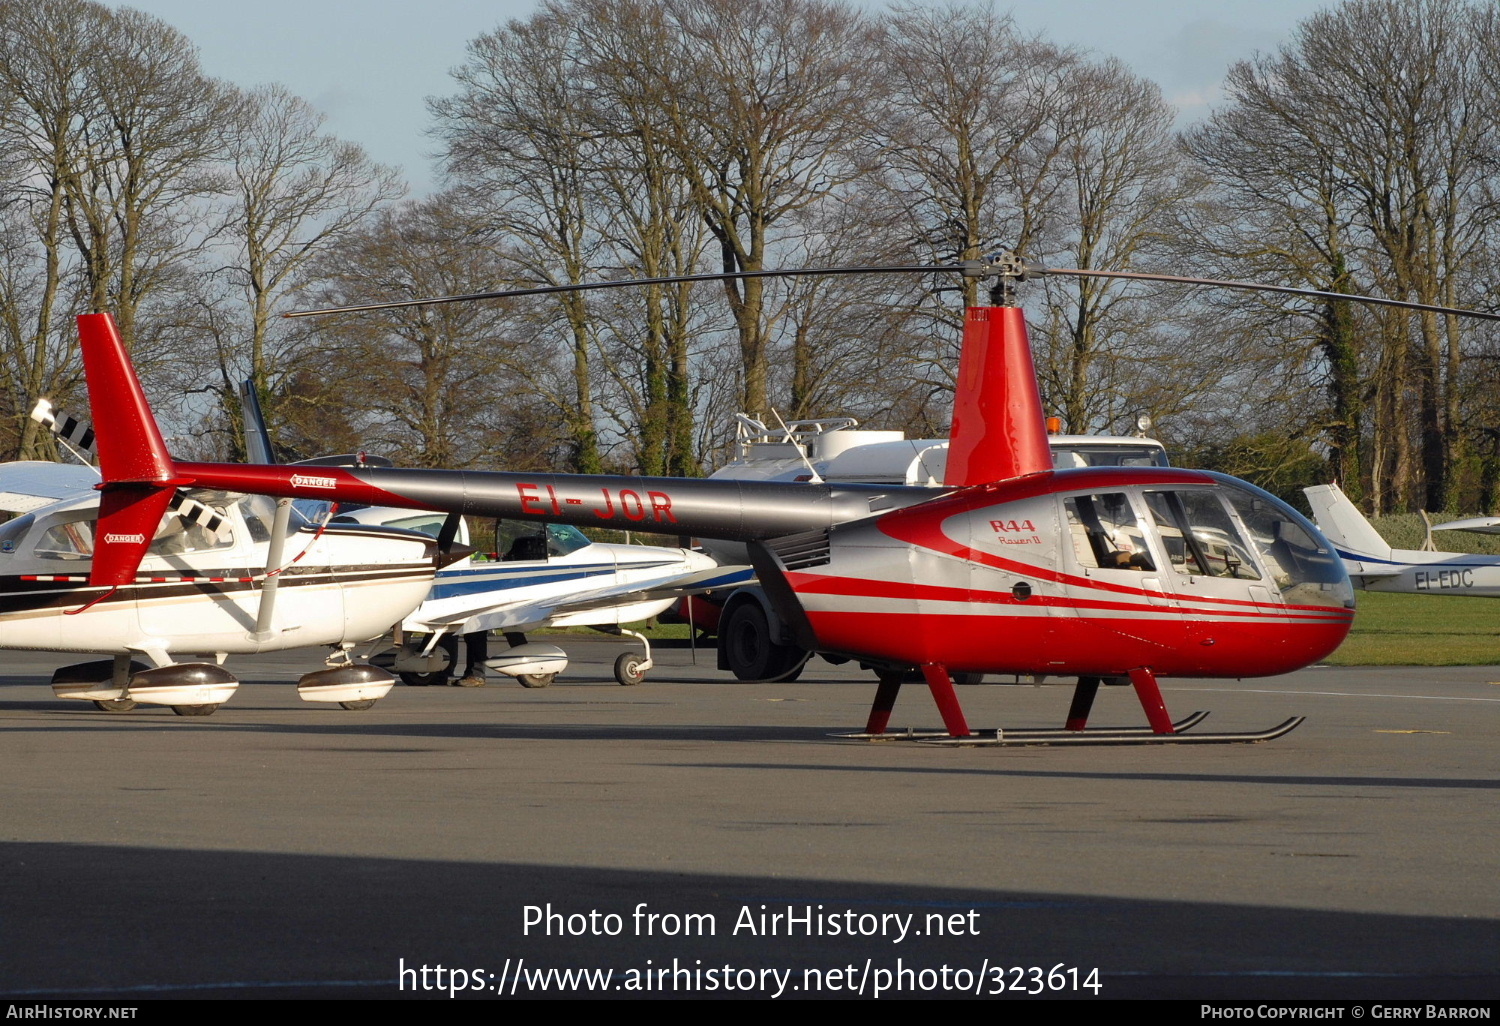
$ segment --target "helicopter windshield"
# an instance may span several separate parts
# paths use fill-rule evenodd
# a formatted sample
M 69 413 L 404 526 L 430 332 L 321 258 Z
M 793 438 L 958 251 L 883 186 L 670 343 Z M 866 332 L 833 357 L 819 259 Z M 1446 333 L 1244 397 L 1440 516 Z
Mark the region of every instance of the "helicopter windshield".
M 1239 480 L 1213 473 L 1223 486 L 1221 491 L 1245 527 L 1268 572 L 1289 604 L 1353 607 L 1353 592 L 1342 562 L 1334 549 L 1309 521 L 1279 499 Z

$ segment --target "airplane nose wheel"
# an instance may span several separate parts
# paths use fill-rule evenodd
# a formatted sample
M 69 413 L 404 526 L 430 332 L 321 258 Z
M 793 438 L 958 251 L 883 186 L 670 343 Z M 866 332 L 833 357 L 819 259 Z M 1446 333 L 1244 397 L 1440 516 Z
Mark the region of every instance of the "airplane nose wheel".
M 210 715 L 219 708 L 218 703 L 213 704 L 193 705 L 171 705 L 172 710 L 176 715 L 184 717 L 200 717 Z
M 624 653 L 617 658 L 614 664 L 614 675 L 618 683 L 623 686 L 635 686 L 645 679 L 646 673 L 644 667 L 644 662 L 640 656 L 634 653 Z
M 137 706 L 137 702 L 127 699 L 121 700 L 95 700 L 93 703 L 96 708 L 102 711 L 115 713 L 132 711 Z
M 615 661 L 613 671 L 616 681 L 623 686 L 636 686 L 644 680 L 648 671 L 654 666 L 649 639 L 639 632 L 615 625 L 596 625 L 595 630 L 617 636 L 628 636 L 640 642 L 645 650 L 643 654 L 629 652 L 621 654 Z

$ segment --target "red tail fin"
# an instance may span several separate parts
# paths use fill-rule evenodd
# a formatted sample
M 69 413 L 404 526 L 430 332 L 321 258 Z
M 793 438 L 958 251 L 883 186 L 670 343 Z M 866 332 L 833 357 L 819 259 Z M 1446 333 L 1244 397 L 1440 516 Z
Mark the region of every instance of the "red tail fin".
M 973 307 L 967 311 L 944 484 L 955 486 L 983 484 L 1051 470 L 1052 465 L 1041 401 L 1022 310 L 1015 307 Z
M 90 583 L 94 585 L 130 584 L 175 491 L 175 469 L 146 398 L 109 313 L 79 315 L 78 322 L 102 479 L 100 511 Z

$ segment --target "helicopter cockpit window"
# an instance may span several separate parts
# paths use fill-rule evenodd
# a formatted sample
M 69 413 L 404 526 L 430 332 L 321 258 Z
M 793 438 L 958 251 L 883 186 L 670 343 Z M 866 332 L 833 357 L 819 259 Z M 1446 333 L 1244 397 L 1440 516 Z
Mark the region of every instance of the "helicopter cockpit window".
M 1331 606 L 1342 606 L 1352 602 L 1353 594 L 1342 564 L 1333 548 L 1316 533 L 1302 516 L 1271 495 L 1254 491 L 1236 482 L 1222 489 L 1246 528 L 1270 575 L 1288 603 Z
M 1180 574 L 1250 580 L 1259 580 L 1261 576 L 1250 550 L 1215 492 L 1201 488 L 1176 492 L 1146 492 L 1145 499 L 1159 530 L 1172 565 Z
M 45 559 L 76 560 L 90 559 L 94 551 L 95 519 L 81 519 L 55 525 L 46 531 L 38 541 L 35 550 L 35 556 Z
M 1155 569 L 1145 537 L 1127 495 L 1123 493 L 1106 493 L 1095 495 L 1070 496 L 1065 499 L 1065 509 L 1078 564 L 1085 567 L 1150 571 Z

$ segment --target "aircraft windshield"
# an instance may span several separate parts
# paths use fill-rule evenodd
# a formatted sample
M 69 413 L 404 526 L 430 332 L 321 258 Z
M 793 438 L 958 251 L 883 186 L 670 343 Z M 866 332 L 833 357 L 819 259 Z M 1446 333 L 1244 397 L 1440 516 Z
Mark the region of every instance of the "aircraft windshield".
M 94 550 L 94 532 L 96 515 L 91 514 L 88 518 L 59 523 L 44 532 L 36 544 L 35 556 L 46 559 L 82 560 L 91 558 Z
M 1051 441 L 1051 445 L 1054 468 L 1063 469 L 1097 466 L 1120 466 L 1137 467 L 1170 465 L 1165 451 L 1159 444 L 1147 443 L 1124 445 L 1089 445 L 1081 443 Z
M 421 532 L 435 538 L 439 537 L 447 517 L 445 513 L 433 513 L 416 515 L 384 522 L 381 526 L 399 528 Z
M 570 525 L 548 524 L 547 529 L 548 549 L 549 555 L 556 556 L 565 555 L 591 544 L 590 540 L 575 527 Z

